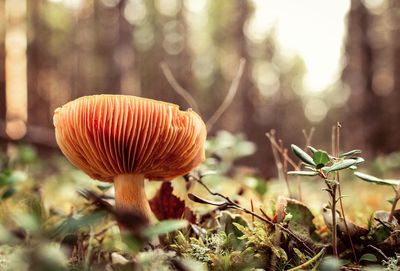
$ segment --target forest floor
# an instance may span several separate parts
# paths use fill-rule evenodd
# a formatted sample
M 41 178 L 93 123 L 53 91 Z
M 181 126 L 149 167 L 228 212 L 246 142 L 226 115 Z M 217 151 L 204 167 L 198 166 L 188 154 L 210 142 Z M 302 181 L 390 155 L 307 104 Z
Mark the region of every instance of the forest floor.
M 160 222 L 142 229 L 134 220 L 126 236 L 121 237 L 115 217 L 108 207 L 113 205 L 113 185 L 92 180 L 80 171 L 74 168 L 63 157 L 56 155 L 48 159 L 41 158 L 31 146 L 14 146 L 1 158 L 0 187 L 0 270 L 133 270 L 210 270 L 398 270 L 400 247 L 400 231 L 397 212 L 392 223 L 386 221 L 391 205 L 386 201 L 395 195 L 390 186 L 372 184 L 358 179 L 350 172 L 344 172 L 341 176 L 340 186 L 344 211 L 349 232 L 344 228 L 342 214 L 338 215 L 338 258 L 332 257 L 332 223 L 328 193 L 323 190 L 327 184 L 318 177 L 291 176 L 288 180 L 293 194 L 291 200 L 285 181 L 276 179 L 266 181 L 256 176 L 253 171 L 233 165 L 235 160 L 251 153 L 252 144 L 231 134 L 231 144 L 218 144 L 218 137 L 208 143 L 208 153 L 218 154 L 218 159 L 209 158 L 203 166 L 189 175 L 167 182 L 146 182 L 146 191 L 154 213 Z M 368 163 L 361 170 L 387 176 L 395 176 L 400 168 L 399 155 L 393 154 Z M 354 249 L 348 239 L 350 234 Z M 339 201 L 337 210 L 341 213 Z M 300 184 L 301 198 L 298 193 Z

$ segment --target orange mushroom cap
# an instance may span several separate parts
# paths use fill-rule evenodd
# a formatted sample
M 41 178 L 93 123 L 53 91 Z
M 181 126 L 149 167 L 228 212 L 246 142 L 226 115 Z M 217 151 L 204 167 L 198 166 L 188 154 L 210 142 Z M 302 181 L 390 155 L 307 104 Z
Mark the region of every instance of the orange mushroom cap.
M 70 102 L 55 110 L 53 121 L 55 128 L 57 142 L 65 156 L 76 166 L 95 179 L 111 182 L 115 176 L 123 174 L 142 174 L 147 178 L 153 180 L 166 180 L 186 174 L 205 159 L 204 146 L 206 135 L 206 127 L 200 116 L 191 110 L 185 111 L 180 111 L 178 105 L 134 96 L 116 95 L 95 95 L 82 97 Z

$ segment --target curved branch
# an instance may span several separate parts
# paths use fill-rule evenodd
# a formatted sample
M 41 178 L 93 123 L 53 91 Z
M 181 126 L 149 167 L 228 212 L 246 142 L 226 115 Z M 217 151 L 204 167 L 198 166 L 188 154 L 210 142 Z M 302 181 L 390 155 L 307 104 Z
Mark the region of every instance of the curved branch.
M 239 67 L 236 75 L 233 80 L 226 96 L 224 100 L 217 110 L 215 112 L 206 123 L 207 129 L 207 131 L 210 131 L 215 123 L 216 123 L 221 116 L 226 110 L 232 102 L 238 90 L 240 81 L 243 75 L 246 61 L 243 57 L 242 59 L 241 57 Z
M 161 67 L 162 71 L 168 82 L 176 93 L 182 97 L 195 112 L 200 113 L 199 108 L 195 100 L 186 89 L 183 88 L 176 80 L 167 64 L 165 62 L 161 62 L 160 65 L 160 69 Z

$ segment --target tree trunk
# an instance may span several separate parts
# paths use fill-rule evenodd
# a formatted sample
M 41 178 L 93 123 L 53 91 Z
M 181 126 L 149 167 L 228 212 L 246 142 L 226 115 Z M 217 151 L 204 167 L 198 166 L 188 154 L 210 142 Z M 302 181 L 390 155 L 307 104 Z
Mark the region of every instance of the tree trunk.
M 343 74 L 343 79 L 349 86 L 351 90 L 351 94 L 347 106 L 345 127 L 353 127 L 347 131 L 352 134 L 345 136 L 352 146 L 366 150 L 373 149 L 373 146 L 381 146 L 382 149 L 385 142 L 382 142 L 384 137 L 381 120 L 382 110 L 381 106 L 382 98 L 376 95 L 373 88 L 374 64 L 374 52 L 370 42 L 368 31 L 371 25 L 371 15 L 361 0 L 352 0 L 351 7 L 348 17 L 348 29 L 346 49 L 346 65 Z

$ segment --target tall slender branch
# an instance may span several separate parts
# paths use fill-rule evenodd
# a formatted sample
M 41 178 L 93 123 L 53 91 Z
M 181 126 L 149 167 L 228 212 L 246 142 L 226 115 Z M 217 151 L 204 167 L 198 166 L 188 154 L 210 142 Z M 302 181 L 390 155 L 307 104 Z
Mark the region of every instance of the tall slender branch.
M 339 201 L 340 206 L 346 230 L 347 235 L 351 245 L 353 257 L 356 263 L 358 262 L 357 256 L 355 250 L 355 249 L 349 229 L 344 209 L 342 199 L 343 198 L 341 190 L 340 179 L 340 175 L 338 170 L 336 174 L 336 179 L 338 183 Z M 340 131 L 341 125 L 338 121 L 336 128 L 336 156 L 339 157 L 340 153 Z
M 183 88 L 177 81 L 173 75 L 169 67 L 165 62 L 161 62 L 160 65 L 162 71 L 168 82 L 176 93 L 182 97 L 195 112 L 200 113 L 199 108 L 195 100 L 186 89 Z
M 269 139 L 271 143 L 271 147 L 276 166 L 278 174 L 278 179 L 280 180 L 284 180 L 286 184 L 288 192 L 290 198 L 294 198 L 288 181 L 287 174 L 287 167 L 288 159 L 287 150 L 283 148 L 282 143 L 281 141 L 279 145 L 276 141 L 275 132 L 275 130 L 272 130 L 268 133 L 266 133 L 267 138 Z
M 207 131 L 210 131 L 214 125 L 226 110 L 232 102 L 239 88 L 240 79 L 241 79 L 244 73 L 245 63 L 246 65 L 246 61 L 243 57 L 242 59 L 241 57 L 239 67 L 236 75 L 233 80 L 226 96 L 224 100 L 219 107 L 210 118 L 206 123 Z

